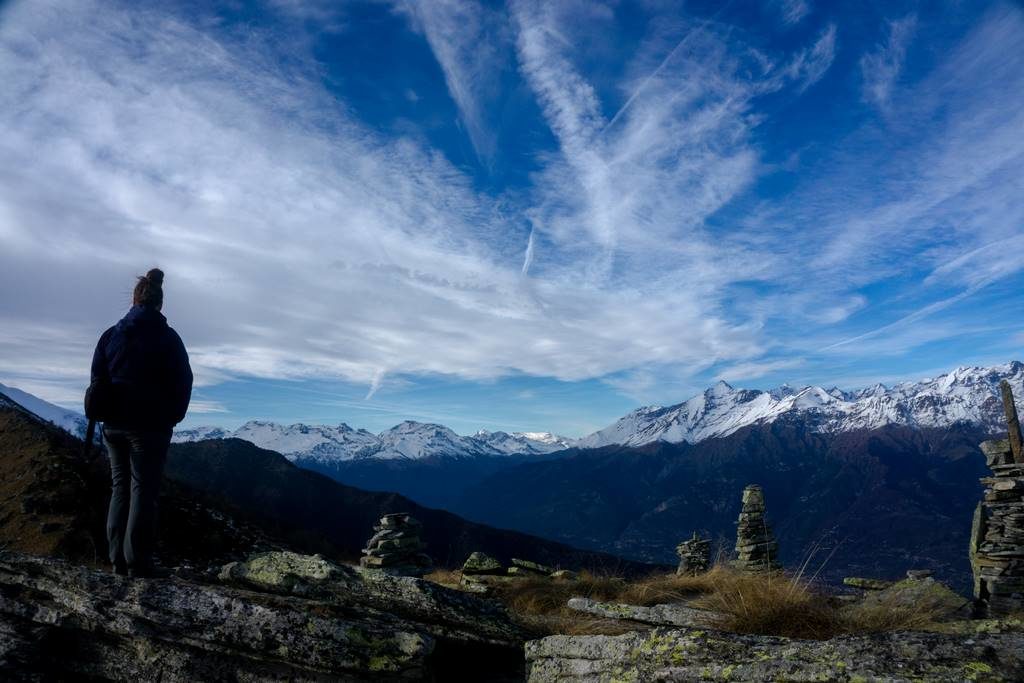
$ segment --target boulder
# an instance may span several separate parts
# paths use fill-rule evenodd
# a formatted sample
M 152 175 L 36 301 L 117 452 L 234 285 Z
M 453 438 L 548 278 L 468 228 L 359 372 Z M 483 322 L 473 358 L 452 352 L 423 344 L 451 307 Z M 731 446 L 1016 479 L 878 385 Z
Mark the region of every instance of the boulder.
M 918 611 L 923 613 L 935 611 L 937 620 L 946 620 L 968 616 L 972 601 L 956 593 L 940 582 L 929 577 L 922 579 L 906 579 L 884 589 L 869 593 L 861 603 L 865 606 L 875 606 Z
M 901 681 L 920 680 L 947 682 L 970 680 L 1024 680 L 1024 633 L 985 633 L 966 638 L 961 635 L 907 632 L 844 637 L 825 641 L 808 641 L 766 636 L 739 635 L 704 629 L 657 629 L 645 632 L 635 632 L 617 636 L 551 636 L 525 645 L 529 683 L 556 683 L 630 681 L 686 681 L 713 680 L 752 681 Z
M 456 591 L 416 579 L 391 576 L 332 563 L 322 557 L 267 552 L 247 562 L 228 564 L 219 575 L 227 585 L 173 577 L 165 579 L 129 579 L 48 558 L 0 552 L 0 668 L 30 680 L 74 679 L 191 681 L 196 680 L 374 680 L 443 679 L 468 666 L 483 678 L 498 670 L 514 675 L 520 669 L 523 634 L 499 606 Z
M 467 559 L 462 568 L 463 575 L 497 575 L 505 573 L 505 569 L 501 563 L 496 559 L 482 552 L 474 552 Z
M 551 573 L 550 577 L 554 579 L 565 580 L 569 580 L 573 581 L 578 579 L 579 577 L 577 573 L 570 570 L 566 570 L 562 569 Z

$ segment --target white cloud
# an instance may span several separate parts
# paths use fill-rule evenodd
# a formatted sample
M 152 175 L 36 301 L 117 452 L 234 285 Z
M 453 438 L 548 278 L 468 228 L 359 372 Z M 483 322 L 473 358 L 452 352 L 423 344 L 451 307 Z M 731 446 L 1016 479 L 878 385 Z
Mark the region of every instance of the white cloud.
M 763 174 L 759 98 L 774 92 L 792 98 L 823 77 L 836 58 L 837 28 L 828 24 L 810 45 L 788 56 L 748 48 L 728 27 L 682 18 L 655 22 L 613 88 L 622 102 L 604 101 L 575 49 L 611 11 L 605 5 L 513 2 L 510 22 L 463 3 L 420 3 L 408 9 L 435 53 L 471 140 L 484 158 L 496 140 L 487 116 L 492 84 L 483 73 L 502 57 L 472 49 L 493 31 L 506 32 L 519 68 L 559 146 L 537 154 L 532 186 L 509 195 L 488 195 L 421 138 L 386 137 L 359 122 L 324 87 L 303 43 L 285 60 L 257 34 L 232 39 L 135 5 L 20 3 L 6 9 L 0 28 L 0 292 L 0 377 L 67 397 L 83 388 L 94 341 L 127 307 L 133 275 L 159 264 L 167 273 L 166 312 L 189 346 L 199 383 L 206 386 L 238 376 L 347 379 L 384 394 L 405 376 L 444 375 L 479 381 L 515 373 L 569 380 L 601 378 L 639 398 L 719 364 L 746 373 L 780 367 L 762 357 L 789 344 L 803 357 L 864 330 L 806 335 L 806 324 L 833 326 L 871 305 L 857 290 L 912 265 L 944 282 L 975 288 L 980 266 L 1000 278 L 1022 267 L 997 244 L 1012 245 L 1021 225 L 1021 113 L 993 95 L 1021 86 L 1021 58 L 1009 48 L 1022 33 L 1019 13 L 995 12 L 928 77 L 910 87 L 897 78 L 888 92 L 893 121 L 914 129 L 952 101 L 958 108 L 939 120 L 940 139 L 919 140 L 896 160 L 863 152 L 878 141 L 870 126 L 841 141 L 792 196 L 767 202 L 726 225 L 709 225 Z M 751 296 L 750 282 L 771 285 Z
M 888 109 L 893 87 L 900 75 L 905 58 L 907 46 L 914 32 L 917 21 L 916 15 L 910 14 L 900 19 L 886 22 L 887 38 L 885 42 L 876 46 L 873 51 L 863 56 L 860 62 L 863 79 L 863 94 L 865 99 L 883 109 Z
M 835 58 L 837 30 L 835 24 L 829 24 L 822 32 L 813 45 L 797 53 L 787 66 L 785 72 L 789 77 L 798 81 L 801 92 L 818 82 L 830 68 Z
M 758 361 L 734 364 L 724 368 L 717 373 L 715 378 L 729 382 L 757 379 L 766 375 L 803 366 L 805 360 L 801 358 Z
M 228 413 L 229 411 L 221 402 L 199 399 L 193 397 L 189 404 L 189 412 L 195 414 L 219 414 Z
M 661 204 L 657 183 L 666 180 L 690 189 L 691 225 L 749 181 L 753 153 L 740 147 L 696 161 L 671 151 L 656 160 L 675 164 L 675 173 L 626 189 L 644 193 L 615 210 L 604 164 L 650 171 L 642 156 L 659 153 L 641 129 L 650 122 L 696 149 L 705 131 L 738 126 L 723 92 L 716 107 L 690 122 L 674 124 L 659 102 L 644 102 L 603 158 L 591 165 L 582 149 L 574 161 L 594 184 L 584 240 L 567 236 L 569 217 L 542 198 L 534 212 L 550 231 L 538 238 L 536 262 L 524 283 L 522 249 L 507 237 L 519 230 L 440 155 L 407 139 L 384 140 L 355 121 L 321 89 L 315 73 L 281 72 L 266 44 L 225 42 L 173 18 L 125 6 L 25 3 L 10 8 L 0 29 L 0 123 L 0 205 L 6 248 L 0 256 L 0 288 L 24 295 L 4 298 L 0 310 L 9 331 L 0 359 L 4 376 L 58 375 L 69 385 L 83 386 L 94 341 L 125 309 L 134 275 L 155 264 L 167 271 L 165 311 L 188 345 L 198 375 L 211 381 L 237 375 L 276 378 L 334 377 L 373 385 L 377 376 L 434 373 L 479 379 L 515 372 L 573 380 L 604 375 L 645 362 L 701 365 L 716 357 L 750 354 L 757 347 L 749 331 L 714 316 L 714 291 L 724 276 L 707 244 L 680 234 L 663 217 L 681 202 Z M 620 219 L 626 234 L 665 246 L 664 256 L 687 266 L 660 278 L 642 272 L 642 245 L 622 249 L 632 264 L 622 277 L 597 277 L 591 260 L 575 258 L 597 249 L 611 265 Z M 658 221 L 644 238 L 636 211 L 653 212 Z M 665 287 L 711 294 L 659 298 Z M 547 177 L 561 178 L 566 167 L 555 162 Z M 595 109 L 589 135 L 599 129 L 600 115 Z M 582 139 L 567 131 L 567 148 Z M 578 126 L 576 117 L 566 114 L 565 126 Z

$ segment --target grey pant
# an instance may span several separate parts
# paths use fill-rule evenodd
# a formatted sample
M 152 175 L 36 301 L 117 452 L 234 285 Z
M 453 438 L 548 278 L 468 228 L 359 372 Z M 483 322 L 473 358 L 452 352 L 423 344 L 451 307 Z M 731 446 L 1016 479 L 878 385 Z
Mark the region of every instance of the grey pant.
M 110 460 L 112 489 L 107 521 L 107 531 L 110 559 L 115 567 L 146 571 L 153 567 L 153 555 L 156 543 L 156 527 L 159 490 L 171 436 L 171 430 L 149 431 L 122 430 L 104 427 L 103 432 Z

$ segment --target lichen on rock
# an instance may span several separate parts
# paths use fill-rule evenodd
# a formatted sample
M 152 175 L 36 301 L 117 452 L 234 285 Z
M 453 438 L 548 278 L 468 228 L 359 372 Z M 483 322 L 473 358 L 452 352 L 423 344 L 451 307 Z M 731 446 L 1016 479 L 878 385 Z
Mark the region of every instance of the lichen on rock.
M 748 636 L 701 629 L 658 629 L 615 636 L 554 636 L 527 643 L 526 650 L 530 683 L 570 683 L 574 682 L 731 680 L 736 681 L 961 681 L 966 680 L 1015 681 L 1024 678 L 1024 633 L 979 634 L 969 639 L 958 635 L 907 632 L 843 637 L 824 642 L 795 640 L 768 636 Z

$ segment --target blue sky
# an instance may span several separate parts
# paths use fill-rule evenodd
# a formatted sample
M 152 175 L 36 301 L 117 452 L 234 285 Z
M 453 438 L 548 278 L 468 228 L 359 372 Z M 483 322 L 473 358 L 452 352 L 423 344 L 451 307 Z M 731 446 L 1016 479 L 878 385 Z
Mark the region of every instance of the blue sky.
M 72 408 L 79 404 L 95 339 L 127 309 L 133 276 L 157 264 L 167 272 L 165 313 L 187 343 L 198 380 L 189 424 L 236 425 L 250 418 L 351 424 L 379 431 L 404 419 L 442 422 L 465 434 L 480 429 L 549 430 L 576 437 L 603 426 L 640 404 L 679 402 L 720 378 L 747 388 L 812 383 L 845 387 L 935 375 L 959 365 L 997 363 L 1024 357 L 1024 16 L 1019 2 L 737 2 L 299 2 L 276 0 L 264 3 L 12 2 L 0 4 L 0 381 Z

